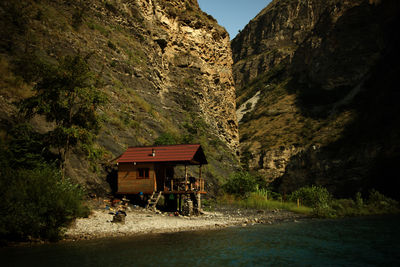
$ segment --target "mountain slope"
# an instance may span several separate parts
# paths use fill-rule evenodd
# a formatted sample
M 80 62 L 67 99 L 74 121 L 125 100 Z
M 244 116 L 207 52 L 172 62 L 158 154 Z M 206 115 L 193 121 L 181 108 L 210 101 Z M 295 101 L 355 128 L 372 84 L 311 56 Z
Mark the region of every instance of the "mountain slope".
M 398 182 L 389 174 L 393 167 L 388 167 L 399 158 L 399 111 L 392 99 L 398 94 L 395 76 L 400 71 L 394 62 L 398 62 L 398 38 L 394 25 L 398 22 L 399 4 L 395 1 L 333 1 L 297 1 L 281 0 L 274 1 L 254 18 L 232 42 L 235 81 L 238 86 L 237 105 L 243 116 L 240 122 L 242 162 L 262 174 L 284 192 L 288 192 L 306 184 L 316 183 L 326 186 L 338 195 L 348 195 L 374 187 L 394 196 L 393 188 Z M 248 104 L 250 99 L 258 93 L 260 99 L 254 104 Z
M 202 143 L 211 164 L 207 167 L 206 174 L 210 179 L 209 185 L 212 189 L 218 182 L 217 177 L 224 175 L 237 166 L 238 134 L 234 102 L 235 94 L 231 67 L 232 63 L 228 33 L 211 17 L 201 11 L 196 0 L 152 1 L 139 0 L 135 1 L 99 1 L 95 0 L 85 1 L 30 1 L 2 1 L 0 8 L 1 22 L 0 27 L 1 85 L 0 124 L 3 138 L 7 138 L 9 129 L 20 121 L 14 103 L 30 95 L 33 84 L 22 78 L 25 72 L 17 63 L 29 57 L 29 64 L 38 59 L 54 64 L 62 56 L 80 54 L 84 56 L 91 54 L 89 63 L 109 101 L 108 105 L 100 111 L 104 119 L 104 126 L 96 142 L 96 150 L 90 159 L 79 149 L 75 150 L 67 166 L 68 174 L 86 186 L 88 190 L 103 194 L 110 191 L 108 180 L 113 175 L 104 171 L 110 160 L 118 156 L 129 146 L 151 144 L 160 136 L 173 136 L 180 141 Z M 37 116 L 30 122 L 38 132 L 45 132 L 53 126 Z

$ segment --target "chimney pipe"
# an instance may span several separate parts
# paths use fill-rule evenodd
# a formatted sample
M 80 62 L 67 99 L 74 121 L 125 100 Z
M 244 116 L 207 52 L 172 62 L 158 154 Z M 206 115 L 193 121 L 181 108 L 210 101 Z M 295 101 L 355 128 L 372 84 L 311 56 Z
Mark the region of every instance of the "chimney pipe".
M 155 149 L 152 149 L 152 156 L 155 157 Z

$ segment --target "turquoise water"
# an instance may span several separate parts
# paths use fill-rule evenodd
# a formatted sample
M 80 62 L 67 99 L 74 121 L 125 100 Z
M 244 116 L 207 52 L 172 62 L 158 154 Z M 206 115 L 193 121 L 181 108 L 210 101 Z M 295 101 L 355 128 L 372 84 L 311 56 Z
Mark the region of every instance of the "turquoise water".
M 298 222 L 282 223 L 274 225 L 258 225 L 244 228 L 236 227 L 213 231 L 202 231 L 166 234 L 149 235 L 136 237 L 107 239 L 40 245 L 28 247 L 0 248 L 1 266 L 159 266 L 400 266 L 400 217 L 381 217 L 379 218 L 354 218 L 335 220 L 306 220 Z

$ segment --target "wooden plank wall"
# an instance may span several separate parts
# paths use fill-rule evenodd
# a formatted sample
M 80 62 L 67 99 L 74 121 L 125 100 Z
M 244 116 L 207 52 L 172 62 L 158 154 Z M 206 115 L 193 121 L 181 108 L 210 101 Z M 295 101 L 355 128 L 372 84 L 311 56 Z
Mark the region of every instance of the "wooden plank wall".
M 118 192 L 122 193 L 126 193 L 137 194 L 140 192 L 147 194 L 152 193 L 155 189 L 155 173 L 153 164 L 139 164 L 135 165 L 132 163 L 120 163 L 118 166 Z M 137 179 L 138 168 L 150 168 L 149 175 L 149 179 Z

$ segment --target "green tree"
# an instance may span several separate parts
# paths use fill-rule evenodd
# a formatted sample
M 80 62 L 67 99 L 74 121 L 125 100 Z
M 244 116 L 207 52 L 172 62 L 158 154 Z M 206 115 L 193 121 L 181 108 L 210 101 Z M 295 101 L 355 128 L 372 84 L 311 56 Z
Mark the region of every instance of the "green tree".
M 34 96 L 24 100 L 20 104 L 20 109 L 27 117 L 31 117 L 36 114 L 44 115 L 47 121 L 55 124 L 54 128 L 47 133 L 50 146 L 57 149 L 59 155 L 62 174 L 63 179 L 65 175 L 65 164 L 68 158 L 71 148 L 75 147 L 80 144 L 91 144 L 96 135 L 100 129 L 101 125 L 99 116 L 97 112 L 98 107 L 104 104 L 106 100 L 105 96 L 96 88 L 94 78 L 87 61 L 88 57 L 77 56 L 68 56 L 61 58 L 58 64 L 54 65 L 43 63 L 39 63 L 39 78 L 34 87 L 35 94 Z
M 296 202 L 298 198 L 301 202 L 301 203 L 307 206 L 312 207 L 315 215 L 322 217 L 331 217 L 333 213 L 331 207 L 332 196 L 326 188 L 320 186 L 312 185 L 313 186 L 308 186 L 300 188 L 292 193 L 289 197 L 290 201 Z
M 11 240 L 16 241 L 37 238 L 52 240 L 59 240 L 62 236 L 63 230 L 73 222 L 76 217 L 84 217 L 89 215 L 89 209 L 83 204 L 84 192 L 78 185 L 74 184 L 67 179 L 61 180 L 61 172 L 52 166 L 44 164 L 29 170 L 23 169 L 15 169 L 10 167 L 10 153 L 3 146 L 0 140 L 0 232 L 0 243 L 5 240 Z
M 9 164 L 12 168 L 16 169 L 22 167 L 26 169 L 32 169 L 42 164 L 47 161 L 52 161 L 54 155 L 50 152 L 46 143 L 45 144 L 46 138 L 43 138 L 43 134 L 37 133 L 30 124 L 26 123 L 16 124 L 9 130 L 8 135 Z
M 233 194 L 240 197 L 247 197 L 250 193 L 255 191 L 257 187 L 257 182 L 255 177 L 249 173 L 244 171 L 240 171 L 242 172 L 236 172 L 230 175 L 229 179 L 227 181 L 224 185 L 224 188 L 227 193 Z

